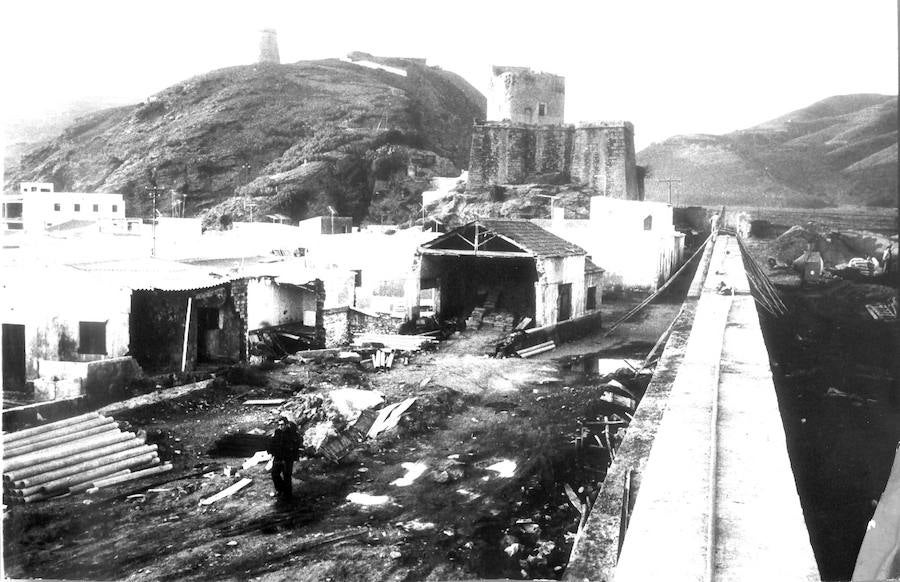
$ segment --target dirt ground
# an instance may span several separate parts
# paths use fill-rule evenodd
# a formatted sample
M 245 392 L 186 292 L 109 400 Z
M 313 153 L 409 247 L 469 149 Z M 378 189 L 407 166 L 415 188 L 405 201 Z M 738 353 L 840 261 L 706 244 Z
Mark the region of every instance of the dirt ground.
M 158 444 L 161 459 L 174 462 L 174 472 L 97 493 L 4 508 L 4 563 L 8 576 L 82 579 L 153 580 L 441 580 L 483 578 L 557 578 L 562 575 L 580 518 L 566 491 L 566 485 L 582 501 L 596 492 L 609 460 L 607 451 L 579 440 L 585 421 L 600 418 L 627 420 L 619 408 L 599 398 L 598 386 L 612 376 L 598 374 L 597 355 L 605 358 L 601 371 L 620 368 L 616 374 L 639 398 L 649 381 L 649 373 L 637 374 L 622 360 L 641 361 L 677 313 L 680 303 L 675 295 L 652 307 L 605 339 L 602 331 L 529 360 L 488 358 L 499 336 L 493 331 L 465 332 L 386 371 L 338 361 L 279 364 L 263 373 L 246 371 L 201 392 L 115 417 L 131 429 L 146 431 L 148 442 Z M 241 470 L 250 450 L 216 453 L 229 435 L 272 430 L 280 407 L 243 404 L 250 398 L 287 398 L 288 402 L 345 387 L 379 391 L 387 403 L 418 397 L 397 428 L 359 444 L 337 463 L 320 456 L 303 457 L 294 467 L 294 501 L 275 501 L 269 476 L 262 464 Z M 205 507 L 198 502 L 247 476 L 254 481 L 237 494 Z M 605 305 L 605 327 L 644 297 L 635 294 Z M 415 464 L 422 465 L 423 473 L 408 484 L 398 483 Z
M 865 310 L 865 304 L 889 299 L 896 291 L 890 287 L 830 279 L 819 284 L 802 287 L 796 273 L 782 270 L 770 273 L 790 310 L 789 315 L 775 319 L 761 311 L 764 334 L 769 351 L 795 477 L 816 558 L 823 580 L 849 580 L 866 528 L 889 475 L 900 436 L 900 372 L 897 355 L 900 351 L 900 327 L 897 322 L 874 321 Z M 749 240 L 747 244 L 764 270 L 774 240 Z M 862 230 L 866 218 L 848 226 Z

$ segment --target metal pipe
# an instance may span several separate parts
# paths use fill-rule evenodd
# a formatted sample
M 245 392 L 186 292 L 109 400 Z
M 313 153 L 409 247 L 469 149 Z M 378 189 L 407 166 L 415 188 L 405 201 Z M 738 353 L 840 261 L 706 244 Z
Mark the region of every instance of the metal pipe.
M 18 440 L 4 446 L 4 452 L 7 457 L 11 456 L 10 452 L 32 444 L 43 442 L 55 438 L 80 432 L 92 428 L 109 424 L 114 423 L 114 419 L 106 417 L 101 417 L 93 419 L 87 419 L 82 422 Z
M 4 459 L 10 459 L 56 446 L 67 444 L 96 436 L 105 433 L 119 430 L 118 423 L 112 423 L 85 429 L 72 434 L 55 437 L 42 442 L 33 443 L 4 452 Z
M 99 479 L 95 479 L 77 485 L 70 488 L 70 493 L 82 493 L 94 487 L 95 483 L 107 480 L 107 479 L 115 477 L 120 475 L 110 475 Z M 149 466 L 146 468 L 153 468 L 159 465 L 160 461 L 157 455 L 147 463 L 144 464 Z M 146 469 L 140 469 L 140 471 L 130 470 L 128 471 L 127 476 L 144 470 Z
M 92 470 L 50 481 L 31 487 L 27 487 L 19 490 L 24 497 L 38 492 L 49 493 L 65 489 L 106 476 L 117 471 L 150 463 L 156 455 L 152 453 L 146 453 L 141 455 L 105 465 Z
M 30 465 L 60 459 L 75 454 L 116 443 L 134 439 L 136 435 L 131 432 L 113 432 L 105 433 L 64 445 L 50 448 L 19 456 L 9 460 L 4 460 L 4 471 L 13 471 Z
M 119 442 L 99 448 L 44 463 L 39 463 L 13 471 L 9 471 L 3 474 L 3 482 L 11 482 L 26 478 L 46 472 L 55 470 L 121 451 L 141 446 L 145 443 L 139 439 L 133 439 L 129 441 Z
M 100 416 L 97 412 L 92 412 L 81 415 L 22 430 L 9 433 L 3 435 L 3 443 L 8 444 L 14 441 L 48 431 L 78 423 L 90 418 L 96 418 Z
M 114 453 L 98 458 L 56 470 L 50 471 L 12 482 L 15 489 L 24 489 L 72 475 L 91 470 L 136 456 L 144 454 L 156 452 L 158 445 L 142 445 L 142 446 Z
M 166 472 L 172 470 L 173 465 L 167 462 L 163 464 L 130 473 L 130 474 L 112 477 L 94 482 L 92 488 L 87 489 L 87 494 L 95 493 L 101 488 L 110 486 L 156 474 Z
M 38 493 L 36 494 L 19 498 L 14 498 L 13 501 L 18 502 L 27 503 L 67 496 L 71 493 L 65 493 L 63 496 L 58 493 Z M 127 469 L 115 473 L 115 475 L 124 475 L 131 472 Z

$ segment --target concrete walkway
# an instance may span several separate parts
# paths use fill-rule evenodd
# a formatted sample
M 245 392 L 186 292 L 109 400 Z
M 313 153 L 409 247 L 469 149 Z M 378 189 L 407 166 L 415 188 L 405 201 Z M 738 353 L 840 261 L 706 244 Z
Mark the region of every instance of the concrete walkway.
M 665 374 L 655 377 L 622 444 L 616 463 L 626 465 L 612 468 L 594 510 L 602 509 L 597 516 L 592 515 L 572 554 L 566 579 L 633 581 L 656 580 L 819 580 L 789 460 L 766 349 L 736 239 L 720 234 L 707 258 L 708 268 L 699 270 L 693 289 L 697 298 L 686 344 L 666 347 L 660 362 Z M 618 563 L 614 557 L 618 544 L 609 547 L 613 524 L 617 530 L 622 520 L 609 519 L 622 510 L 622 476 L 627 471 L 635 471 L 633 481 L 639 484 Z M 734 291 L 724 294 L 716 292 L 721 281 Z M 649 417 L 642 409 L 649 405 Z

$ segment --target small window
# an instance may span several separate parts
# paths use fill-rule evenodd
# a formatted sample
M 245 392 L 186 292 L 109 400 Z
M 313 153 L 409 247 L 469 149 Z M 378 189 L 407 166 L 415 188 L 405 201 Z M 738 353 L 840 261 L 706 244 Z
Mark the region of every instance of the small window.
M 54 206 L 54 211 L 58 212 L 61 211 L 61 204 L 59 203 L 55 203 Z
M 39 190 L 38 189 L 36 186 L 32 186 L 31 188 L 31 192 L 35 192 Z
M 113 206 L 112 204 L 112 212 L 115 213 L 118 211 L 118 206 L 114 204 Z
M 106 322 L 79 322 L 79 341 L 78 352 L 81 354 L 106 354 Z
M 652 230 L 652 215 L 649 215 L 644 219 L 643 224 L 644 230 L 647 231 Z
M 41 188 L 40 192 L 51 192 L 51 189 L 47 188 Z
M 539 103 L 538 108 L 538 115 L 541 116 L 546 116 L 547 114 L 547 104 L 545 103 Z
M 99 204 L 94 204 L 92 207 L 92 211 L 95 212 L 99 212 Z
M 74 204 L 74 211 L 76 212 L 80 212 L 81 208 L 81 205 L 79 204 Z
M 592 310 L 596 309 L 596 286 L 591 286 L 587 289 L 585 310 Z

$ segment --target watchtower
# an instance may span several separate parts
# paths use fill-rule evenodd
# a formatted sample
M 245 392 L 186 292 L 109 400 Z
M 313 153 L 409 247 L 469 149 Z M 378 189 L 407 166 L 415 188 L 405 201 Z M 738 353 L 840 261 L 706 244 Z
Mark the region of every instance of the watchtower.
M 277 32 L 273 29 L 262 29 L 261 34 L 259 48 L 259 63 L 269 63 L 280 64 L 280 59 L 277 40 Z
M 489 121 L 503 121 L 539 125 L 558 125 L 564 123 L 565 81 L 564 77 L 548 73 L 537 72 L 525 67 L 494 66 L 488 98 L 487 116 Z

